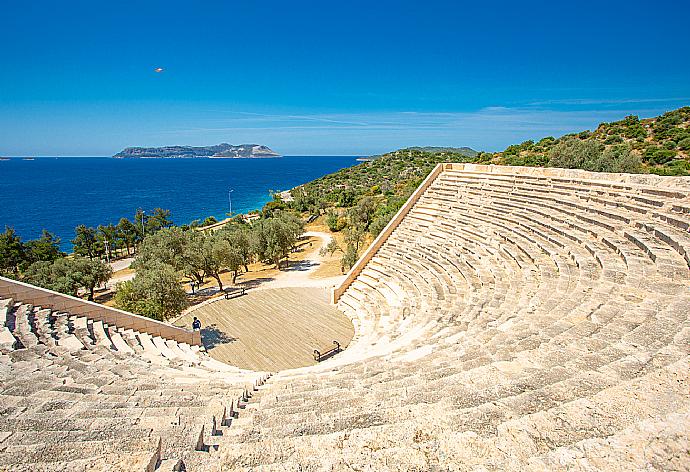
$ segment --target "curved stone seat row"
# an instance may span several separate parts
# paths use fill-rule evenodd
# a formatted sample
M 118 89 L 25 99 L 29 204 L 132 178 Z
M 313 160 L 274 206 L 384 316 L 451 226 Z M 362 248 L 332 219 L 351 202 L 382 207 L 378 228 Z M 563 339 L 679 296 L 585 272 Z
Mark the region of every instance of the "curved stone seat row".
M 264 374 L 244 371 L 213 360 L 197 347 L 130 330 L 125 330 L 83 317 L 3 299 L 0 305 L 0 470 L 122 470 L 180 470 L 185 465 L 204 464 L 217 450 L 219 436 L 247 401 L 256 385 L 262 384 L 266 378 Z
M 690 466 L 686 451 L 690 413 L 690 264 L 690 180 L 592 174 L 570 171 L 445 165 L 339 299 L 338 305 L 355 324 L 355 336 L 347 350 L 318 365 L 282 372 L 263 385 L 266 376 L 216 364 L 190 346 L 19 303 L 7 302 L 0 339 L 0 468 L 23 471 L 32 463 L 45 470 L 181 470 L 290 470 L 682 470 Z
M 687 438 L 690 407 L 690 276 L 687 256 L 690 245 L 690 184 L 652 188 L 643 184 L 520 173 L 443 170 L 337 302 L 339 307 L 354 321 L 356 334 L 348 350 L 318 366 L 279 373 L 259 391 L 247 417 L 242 418 L 224 439 L 237 445 L 223 450 L 219 464 L 228 468 L 272 470 L 320 469 L 393 470 L 593 470 L 654 468 L 671 470 L 690 467 L 682 437 Z

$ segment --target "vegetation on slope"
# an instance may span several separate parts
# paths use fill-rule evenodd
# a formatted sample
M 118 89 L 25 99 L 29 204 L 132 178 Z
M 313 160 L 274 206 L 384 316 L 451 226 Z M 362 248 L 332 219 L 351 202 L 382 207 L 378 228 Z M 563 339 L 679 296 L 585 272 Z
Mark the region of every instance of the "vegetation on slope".
M 593 131 L 586 130 L 579 133 L 566 135 L 560 138 L 546 137 L 536 142 L 529 140 L 519 144 L 509 146 L 504 151 L 496 153 L 482 153 L 478 159 L 483 162 L 508 165 L 543 166 L 556 166 L 608 172 L 643 172 L 664 175 L 690 175 L 690 106 L 665 113 L 658 117 L 640 120 L 637 116 L 631 115 L 619 121 L 608 123 L 602 123 Z
M 442 162 L 469 162 L 491 164 L 575 168 L 601 172 L 655 173 L 665 175 L 688 175 L 690 170 L 690 107 L 684 107 L 653 118 L 640 120 L 637 116 L 629 116 L 620 121 L 600 124 L 594 132 L 588 131 L 566 135 L 559 138 L 547 137 L 535 142 L 530 140 L 507 148 L 499 153 L 477 152 L 467 148 L 420 147 L 403 149 L 379 156 L 372 160 L 325 176 L 292 190 L 293 202 L 282 202 L 278 196 L 264 208 L 264 215 L 278 209 L 290 208 L 304 214 L 325 215 L 325 222 L 331 231 L 345 233 L 344 248 L 334 242 L 324 251 L 332 253 L 339 251 L 343 254 L 342 262 L 343 268 L 351 267 L 356 261 L 363 242 L 377 235 L 436 164 Z
M 325 222 L 331 231 L 344 231 L 344 248 L 333 244 L 325 251 L 332 253 L 339 251 L 343 254 L 342 263 L 343 269 L 351 267 L 355 262 L 365 242 L 379 233 L 436 164 L 444 162 L 474 162 L 478 153 L 468 148 L 448 150 L 437 149 L 425 150 L 411 148 L 396 151 L 380 156 L 375 159 L 325 176 L 298 187 L 291 192 L 294 202 L 282 202 L 278 196 L 264 208 L 264 214 L 279 209 L 287 208 L 315 216 L 325 215 Z

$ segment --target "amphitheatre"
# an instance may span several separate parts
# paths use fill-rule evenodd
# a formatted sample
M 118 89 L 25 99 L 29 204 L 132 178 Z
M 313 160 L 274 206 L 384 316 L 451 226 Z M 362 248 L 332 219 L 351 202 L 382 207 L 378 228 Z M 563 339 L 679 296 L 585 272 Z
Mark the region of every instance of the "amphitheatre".
M 354 336 L 345 350 L 319 363 L 298 368 L 254 370 L 218 361 L 200 348 L 200 334 L 7 279 L 0 279 L 0 350 L 0 470 L 174 471 L 260 470 L 264 471 L 679 470 L 690 470 L 690 178 L 469 164 L 438 164 L 331 294 L 331 302 L 353 322 Z

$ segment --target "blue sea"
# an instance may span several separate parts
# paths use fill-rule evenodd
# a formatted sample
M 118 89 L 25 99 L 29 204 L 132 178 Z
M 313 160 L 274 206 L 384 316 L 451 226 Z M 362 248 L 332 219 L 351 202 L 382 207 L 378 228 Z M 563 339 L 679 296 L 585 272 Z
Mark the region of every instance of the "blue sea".
M 271 198 L 269 192 L 286 190 L 342 168 L 357 164 L 355 156 L 288 156 L 277 158 L 243 159 L 117 159 L 102 157 L 44 157 L 27 160 L 16 158 L 0 162 L 0 231 L 6 226 L 12 226 L 24 240 L 39 237 L 44 228 L 60 236 L 62 250 L 71 251 L 75 227 L 80 224 L 91 226 L 118 222 L 121 217 L 133 218 L 137 209 L 141 208 L 148 213 L 156 207 L 170 209 L 175 224 L 183 224 L 212 215 L 219 219 L 225 218 L 229 208 L 228 190 L 233 189 L 231 196 L 233 213 L 242 213 L 261 208 Z

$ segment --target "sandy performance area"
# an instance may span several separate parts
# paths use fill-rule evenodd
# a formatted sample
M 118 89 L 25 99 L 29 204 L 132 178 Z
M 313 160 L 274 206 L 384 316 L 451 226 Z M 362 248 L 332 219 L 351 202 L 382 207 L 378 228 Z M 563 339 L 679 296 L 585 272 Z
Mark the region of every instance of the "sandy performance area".
M 221 300 L 206 304 L 178 319 L 175 325 L 190 327 L 194 315 L 202 322 L 202 338 L 205 346 L 211 356 L 220 361 L 246 369 L 274 371 L 317 364 L 312 357 L 314 349 L 323 350 L 331 346 L 335 339 L 344 349 L 353 338 L 354 328 L 348 317 L 328 303 L 329 290 L 315 287 L 303 288 L 292 287 L 249 291 L 246 295 L 228 300 Z

